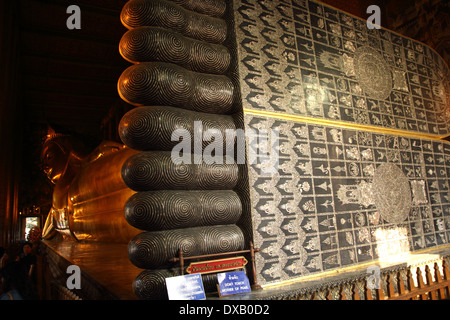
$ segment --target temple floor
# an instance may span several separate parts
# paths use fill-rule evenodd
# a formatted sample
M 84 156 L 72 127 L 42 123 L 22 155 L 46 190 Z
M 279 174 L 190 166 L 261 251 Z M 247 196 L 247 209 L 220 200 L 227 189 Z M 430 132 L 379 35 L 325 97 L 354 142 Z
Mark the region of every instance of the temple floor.
M 103 243 L 87 243 L 71 241 L 42 241 L 43 247 L 46 253 L 45 256 L 48 264 L 56 265 L 60 270 L 59 271 L 53 271 L 53 278 L 49 281 L 58 282 L 61 288 L 65 286 L 64 280 L 70 277 L 72 273 L 66 273 L 67 266 L 71 265 L 75 265 L 79 267 L 82 275 L 81 290 L 71 290 L 78 295 L 77 291 L 81 291 L 80 297 L 90 299 L 121 299 L 125 300 L 136 299 L 132 289 L 132 283 L 135 278 L 142 270 L 134 266 L 128 258 L 127 251 L 127 244 Z M 59 281 L 54 281 L 54 273 L 60 274 Z

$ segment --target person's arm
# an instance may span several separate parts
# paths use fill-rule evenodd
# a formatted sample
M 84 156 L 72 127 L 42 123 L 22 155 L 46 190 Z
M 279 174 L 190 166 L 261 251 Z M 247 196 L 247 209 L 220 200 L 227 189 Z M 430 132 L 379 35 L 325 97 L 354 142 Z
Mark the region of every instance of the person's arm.
M 34 271 L 35 265 L 36 264 L 31 264 L 30 267 L 28 274 L 29 277 L 31 277 Z

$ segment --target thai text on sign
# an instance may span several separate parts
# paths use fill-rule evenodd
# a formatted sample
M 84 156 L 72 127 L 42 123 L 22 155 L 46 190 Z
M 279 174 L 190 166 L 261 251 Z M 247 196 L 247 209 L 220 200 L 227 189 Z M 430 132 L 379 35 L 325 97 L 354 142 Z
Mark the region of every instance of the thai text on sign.
M 206 298 L 202 280 L 201 275 L 197 274 L 198 275 L 184 275 L 166 278 L 166 286 L 169 300 L 202 300 Z
M 191 274 L 198 273 L 202 273 L 202 274 L 218 272 L 222 271 L 233 270 L 242 268 L 246 265 L 248 261 L 242 256 L 237 257 L 222 259 L 213 260 L 197 262 L 193 262 L 187 267 L 186 271 Z

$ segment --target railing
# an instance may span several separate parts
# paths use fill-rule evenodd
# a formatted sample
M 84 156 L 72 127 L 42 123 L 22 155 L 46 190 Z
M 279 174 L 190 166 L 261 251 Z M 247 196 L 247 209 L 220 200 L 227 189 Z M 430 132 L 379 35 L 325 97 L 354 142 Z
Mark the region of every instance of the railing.
M 312 294 L 296 298 L 301 299 L 308 298 L 314 300 L 443 300 L 450 299 L 450 274 L 447 261 L 443 259 L 441 263 L 435 261 L 432 265 L 433 271 L 427 263 L 425 266 L 403 268 L 395 271 L 389 272 L 381 276 L 381 285 L 377 288 L 373 289 L 368 287 L 367 281 L 352 281 L 331 287 L 325 290 L 313 292 Z M 422 269 L 424 269 L 425 276 L 424 278 Z
M 394 292 L 394 288 L 393 283 L 394 279 L 391 275 L 388 280 L 388 296 L 384 299 L 391 300 L 435 300 L 450 299 L 450 276 L 448 266 L 445 259 L 442 264 L 443 270 L 443 275 L 442 277 L 438 263 L 434 263 L 434 278 L 428 265 L 425 266 L 425 270 L 426 284 L 424 283 L 421 269 L 417 267 L 416 277 L 418 285 L 417 287 L 414 283 L 414 276 L 409 268 L 407 275 L 408 290 L 406 290 L 403 281 L 397 281 L 398 285 L 398 293 Z

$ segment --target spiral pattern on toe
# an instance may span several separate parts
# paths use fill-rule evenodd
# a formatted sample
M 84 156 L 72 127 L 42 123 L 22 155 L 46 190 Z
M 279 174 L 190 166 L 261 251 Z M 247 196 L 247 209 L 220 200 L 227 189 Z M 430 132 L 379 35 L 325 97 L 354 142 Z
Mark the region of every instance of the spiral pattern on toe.
M 217 225 L 219 226 L 210 227 L 199 230 L 202 241 L 203 247 L 204 252 L 213 253 L 222 253 L 235 251 L 239 250 L 243 250 L 244 246 L 244 238 L 242 232 L 238 226 L 234 225 Z
M 192 60 L 189 66 L 191 70 L 202 72 L 212 73 L 217 74 L 221 74 L 226 72 L 230 64 L 231 57 L 229 52 L 225 47 L 218 45 L 209 44 L 205 42 L 196 41 L 192 41 L 190 48 L 191 56 L 196 58 Z
M 231 190 L 210 190 L 212 191 L 198 193 L 199 201 L 202 205 L 202 212 L 200 225 L 208 225 L 231 224 L 236 223 L 239 219 L 242 213 L 242 207 L 241 200 L 235 192 Z
M 227 189 L 232 189 L 236 185 L 238 177 L 238 168 L 236 164 L 226 164 L 225 162 L 222 164 L 213 163 L 211 164 L 202 164 L 200 167 L 200 173 L 197 180 L 196 179 L 198 189 L 208 190 Z M 221 188 L 217 188 L 218 185 L 224 186 Z
M 176 108 L 157 106 L 151 107 L 141 107 L 133 109 L 126 113 L 122 118 L 119 124 L 119 135 L 124 144 L 131 148 L 138 150 L 153 150 L 170 151 L 179 142 L 171 140 L 172 134 L 175 130 L 184 129 L 189 130 L 190 124 L 185 121 L 186 111 Z
M 171 105 L 171 100 L 177 100 L 173 106 L 182 106 L 188 103 L 194 90 L 193 86 L 194 82 L 192 75 L 187 72 L 183 68 L 173 65 L 158 63 L 143 63 L 141 64 L 133 65 L 126 69 L 119 78 L 118 87 L 118 92 L 124 100 L 132 104 L 139 105 L 156 105 L 160 104 L 165 105 Z
M 144 269 L 156 269 L 162 267 L 166 267 L 170 265 L 170 259 L 171 259 L 177 256 L 179 250 L 181 250 L 188 256 L 197 254 L 196 246 L 200 241 L 198 234 L 191 232 L 187 232 L 191 229 L 178 229 L 173 230 L 150 232 L 146 232 L 139 234 L 132 239 L 128 246 L 128 255 L 130 260 L 136 267 Z
M 148 269 L 156 269 L 171 266 L 170 260 L 178 255 L 180 249 L 185 257 L 242 250 L 244 246 L 244 239 L 241 229 L 235 225 L 222 225 L 220 226 L 210 226 L 150 232 L 146 232 L 139 234 L 132 239 L 128 246 L 128 255 L 131 262 L 139 268 Z
M 222 17 L 226 10 L 226 5 L 225 1 L 221 0 L 170 0 L 189 10 L 215 17 Z
M 134 279 L 132 287 L 135 295 L 142 300 L 155 300 L 168 299 L 167 288 L 166 290 L 165 280 L 166 278 L 181 275 L 177 268 L 172 271 L 165 269 L 160 269 L 158 270 L 145 270 L 142 272 Z
M 190 141 L 190 152 L 194 152 L 194 144 L 199 142 L 205 147 L 211 143 L 209 134 L 212 128 L 217 131 L 215 137 L 221 138 L 221 142 L 223 154 L 234 145 L 235 137 L 227 137 L 227 130 L 233 130 L 230 132 L 235 132 L 235 125 L 232 117 L 225 115 L 213 115 L 195 112 L 172 107 L 156 106 L 150 107 L 146 106 L 132 109 L 123 116 L 119 124 L 119 135 L 124 144 L 131 148 L 138 150 L 153 150 L 170 151 L 185 138 L 185 135 L 189 135 Z M 172 142 L 172 134 L 179 133 L 180 137 L 175 135 Z M 177 131 L 181 129 L 185 129 L 185 131 Z M 193 139 L 201 140 L 197 142 Z
M 123 100 L 129 103 L 137 106 L 150 105 L 166 105 L 201 112 L 221 114 L 228 113 L 232 108 L 234 100 L 234 91 L 232 81 L 225 76 L 221 75 L 212 75 L 193 72 L 174 64 L 158 62 L 145 62 L 128 67 L 121 75 L 118 82 L 118 91 Z
M 179 64 L 184 61 L 188 60 L 189 54 L 189 43 L 193 41 L 167 29 L 145 26 L 128 30 L 122 37 L 119 43 L 119 52 L 125 59 L 133 63 L 148 61 L 164 61 Z
M 130 188 L 136 191 L 165 190 L 194 190 L 198 189 L 221 190 L 233 189 L 237 182 L 238 176 L 238 169 L 236 164 L 195 164 L 193 160 L 188 164 L 183 163 L 175 164 L 172 160 L 170 152 L 159 152 L 148 151 L 135 154 L 125 161 L 122 170 L 122 177 L 126 185 Z
M 230 190 L 210 191 L 187 191 L 162 190 L 156 191 L 139 192 L 135 194 L 126 202 L 124 211 L 125 217 L 129 224 L 139 229 L 152 231 L 202 226 L 237 223 L 242 212 L 242 208 L 240 200 L 236 193 Z
M 195 226 L 195 223 L 201 219 L 201 204 L 198 198 L 191 194 L 193 191 L 181 191 L 164 190 L 160 191 L 152 191 L 136 193 L 126 202 L 124 211 L 126 220 L 133 226 L 140 229 L 150 231 L 165 230 L 170 229 L 183 228 Z
M 188 37 L 212 43 L 221 43 L 226 39 L 227 33 L 227 26 L 224 20 L 187 10 L 173 2 L 162 0 L 130 0 L 123 8 L 120 16 L 122 23 L 126 28 L 130 29 L 142 26 L 155 26 L 169 29 Z
M 225 113 L 231 110 L 233 102 L 233 86 L 231 81 L 227 76 L 211 75 L 207 75 L 199 73 L 194 74 L 195 87 L 194 96 L 192 103 L 194 111 L 199 111 L 213 113 Z M 219 111 L 221 110 L 227 110 L 225 111 Z
M 146 270 L 142 271 L 135 279 L 132 286 L 134 292 L 137 297 L 142 300 L 155 300 L 168 299 L 166 283 L 165 279 L 167 278 L 181 275 L 180 268 L 174 268 L 172 269 L 168 269 Z M 211 292 L 217 290 L 217 274 L 203 274 L 202 279 L 203 285 L 206 292 Z
M 124 34 L 119 44 L 119 52 L 125 59 L 133 63 L 142 62 L 157 61 L 174 63 L 192 71 L 209 73 L 214 74 L 221 74 L 226 71 L 230 63 L 230 55 L 226 47 L 188 38 L 169 30 L 161 28 L 143 26 L 136 28 L 130 30 Z

